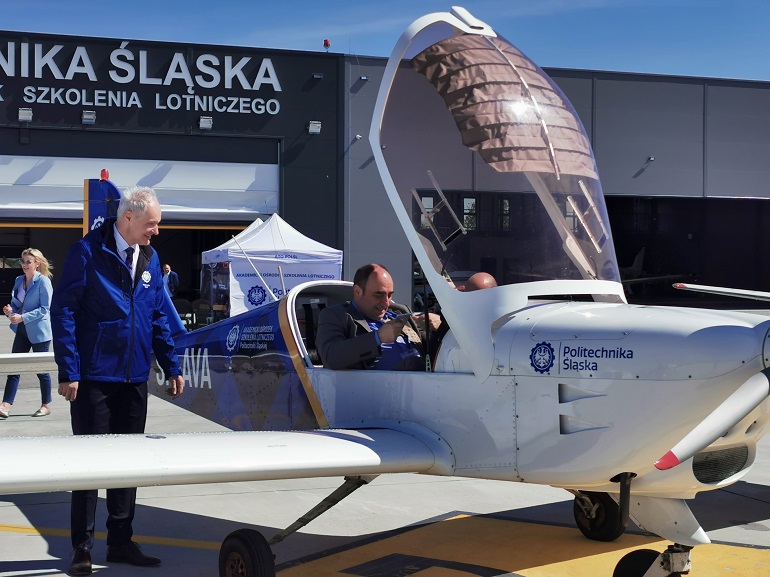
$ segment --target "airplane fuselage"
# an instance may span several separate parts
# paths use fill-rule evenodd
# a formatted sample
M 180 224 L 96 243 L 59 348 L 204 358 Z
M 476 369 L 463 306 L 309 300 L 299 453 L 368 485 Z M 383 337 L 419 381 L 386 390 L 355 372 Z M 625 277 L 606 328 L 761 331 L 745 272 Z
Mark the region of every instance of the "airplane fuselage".
M 634 472 L 633 490 L 641 494 L 689 499 L 697 492 L 721 487 L 740 479 L 755 461 L 756 443 L 770 425 L 766 402 L 685 465 L 665 472 L 655 468 L 654 463 L 741 384 L 766 366 L 764 351 L 770 320 L 754 314 L 668 307 L 649 307 L 614 303 L 541 301 L 512 313 L 492 328 L 495 356 L 488 378 L 478 381 L 450 331 L 442 343 L 434 372 L 334 371 L 310 362 L 305 331 L 308 300 L 328 305 L 341 298 L 349 283 L 327 285 L 311 282 L 280 302 L 233 318 L 182 338 L 178 344 L 191 392 L 179 400 L 185 407 L 231 428 L 238 430 L 387 427 L 430 439 L 444 453 L 449 474 L 554 485 L 575 490 L 618 491 L 613 477 L 624 472 Z

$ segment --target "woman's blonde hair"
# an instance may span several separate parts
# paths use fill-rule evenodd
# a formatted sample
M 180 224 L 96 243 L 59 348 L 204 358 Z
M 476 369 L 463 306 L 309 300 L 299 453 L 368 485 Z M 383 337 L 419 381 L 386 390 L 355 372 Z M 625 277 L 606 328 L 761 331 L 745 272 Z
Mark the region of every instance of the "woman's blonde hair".
M 51 270 L 53 269 L 53 265 L 46 259 L 40 250 L 33 248 L 26 248 L 21 254 L 22 260 L 27 255 L 32 256 L 40 266 L 39 266 L 38 270 L 42 275 L 47 276 L 50 280 L 53 276 Z

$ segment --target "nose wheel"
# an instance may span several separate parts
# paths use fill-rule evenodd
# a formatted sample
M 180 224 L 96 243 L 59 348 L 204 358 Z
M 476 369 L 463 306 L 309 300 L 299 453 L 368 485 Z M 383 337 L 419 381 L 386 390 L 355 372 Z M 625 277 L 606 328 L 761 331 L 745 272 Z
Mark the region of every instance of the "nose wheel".
M 666 551 L 660 554 L 656 551 L 648 549 L 641 549 L 633 551 L 621 558 L 614 570 L 613 577 L 679 577 L 690 572 L 691 567 L 690 554 L 691 548 L 675 544 L 668 547 Z
M 575 497 L 573 504 L 573 512 L 576 524 L 583 535 L 588 539 L 607 542 L 616 540 L 626 530 L 618 503 L 608 493 L 588 492 L 579 492 Z

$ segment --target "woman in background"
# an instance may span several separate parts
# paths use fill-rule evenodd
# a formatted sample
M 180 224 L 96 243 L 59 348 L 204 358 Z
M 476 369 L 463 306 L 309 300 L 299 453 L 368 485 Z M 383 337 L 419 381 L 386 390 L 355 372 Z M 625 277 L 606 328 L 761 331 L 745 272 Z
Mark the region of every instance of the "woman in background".
M 29 247 L 21 253 L 21 266 L 24 274 L 16 278 L 11 295 L 11 303 L 3 307 L 3 311 L 10 320 L 10 327 L 15 333 L 12 349 L 12 353 L 41 352 L 49 352 L 52 336 L 49 310 L 53 291 L 51 281 L 51 265 L 39 250 Z M 8 375 L 0 411 L 0 420 L 8 417 L 18 389 L 20 375 Z M 50 415 L 51 391 L 51 379 L 48 373 L 37 374 L 40 383 L 41 397 L 41 407 L 33 414 L 34 418 Z

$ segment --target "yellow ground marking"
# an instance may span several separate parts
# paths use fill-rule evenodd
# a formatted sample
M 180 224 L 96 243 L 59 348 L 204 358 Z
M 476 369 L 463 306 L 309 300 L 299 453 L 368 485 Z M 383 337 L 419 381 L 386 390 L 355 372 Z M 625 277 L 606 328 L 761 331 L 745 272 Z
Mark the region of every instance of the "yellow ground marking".
M 655 537 L 626 534 L 612 544 L 587 540 L 576 528 L 560 527 L 479 517 L 459 516 L 443 522 L 432 524 L 281 571 L 279 577 L 295 577 L 311 575 L 315 577 L 350 577 L 356 573 L 342 571 L 395 554 L 440 560 L 443 565 L 422 570 L 420 577 L 459 576 L 471 574 L 459 569 L 460 565 L 475 565 L 493 568 L 527 577 L 587 577 L 610 576 L 621 557 L 633 550 L 643 548 L 663 551 L 670 543 Z M 689 577 L 754 577 L 770 574 L 770 550 L 711 544 L 697 547 L 692 552 L 693 568 Z M 458 564 L 458 570 L 451 567 L 453 563 Z
M 187 539 L 159 537 L 135 535 L 131 538 L 138 543 L 150 544 L 166 546 L 218 551 L 222 543 Z M 0 524 L 0 533 L 16 533 L 28 535 L 66 537 L 70 537 L 70 530 L 66 529 L 39 527 L 8 525 Z M 107 532 L 95 532 L 95 539 L 103 541 L 106 540 Z

